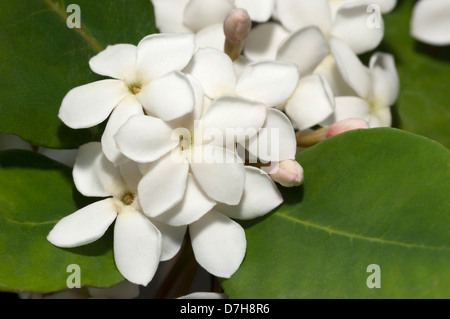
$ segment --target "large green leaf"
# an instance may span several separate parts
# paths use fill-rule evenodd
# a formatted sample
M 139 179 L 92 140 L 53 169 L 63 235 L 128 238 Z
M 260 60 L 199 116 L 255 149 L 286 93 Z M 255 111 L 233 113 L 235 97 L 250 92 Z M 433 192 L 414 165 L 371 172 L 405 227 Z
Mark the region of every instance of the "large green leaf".
M 264 220 L 246 226 L 246 233 L 248 244 L 246 256 L 240 268 L 230 279 L 223 281 L 224 290 L 233 298 L 450 298 L 450 151 L 438 143 L 414 134 L 390 128 L 381 128 L 348 132 L 326 140 L 298 155 L 298 159 L 305 171 L 304 185 L 284 190 L 285 203 Z M 380 274 L 381 288 L 368 288 L 366 282 L 369 276 Z M 373 264 L 380 266 L 380 273 L 367 272 L 367 267 Z
M 410 36 L 410 19 L 415 1 L 407 0 L 401 0 L 393 12 L 384 16 L 385 26 L 385 38 L 379 50 L 394 54 L 399 74 L 401 87 L 399 97 L 394 109 L 397 127 L 438 141 L 446 146 L 450 147 L 450 56 L 450 46 L 444 47 L 435 47 L 426 45 L 417 41 Z
M 48 242 L 46 237 L 55 224 L 63 217 L 70 214 L 87 204 L 86 199 L 77 192 L 72 182 L 71 169 L 53 161 L 41 155 L 26 151 L 16 151 L 0 151 L 0 221 L 0 290 L 7 291 L 29 291 L 46 292 L 67 289 L 66 281 L 73 271 L 67 272 L 67 267 L 72 264 L 77 264 L 80 268 L 81 285 L 108 287 L 123 280 L 114 263 L 112 247 L 112 234 L 110 229 L 103 238 L 91 244 L 76 248 L 68 249 L 57 248 Z
M 152 7 L 150 0 L 78 0 L 74 1 L 50 0 L 3 0 L 0 4 L 0 43 L 0 70 L 2 75 L 0 79 L 0 132 L 18 135 L 33 144 L 53 148 L 75 148 L 86 142 L 99 139 L 102 131 L 101 127 L 81 130 L 73 130 L 65 126 L 58 118 L 58 111 L 65 94 L 74 87 L 101 79 L 90 70 L 88 65 L 89 59 L 109 44 L 124 43 L 136 44 L 146 35 L 156 32 Z M 74 11 L 66 12 L 69 4 L 76 4 L 80 6 L 81 28 L 68 28 L 66 20 Z

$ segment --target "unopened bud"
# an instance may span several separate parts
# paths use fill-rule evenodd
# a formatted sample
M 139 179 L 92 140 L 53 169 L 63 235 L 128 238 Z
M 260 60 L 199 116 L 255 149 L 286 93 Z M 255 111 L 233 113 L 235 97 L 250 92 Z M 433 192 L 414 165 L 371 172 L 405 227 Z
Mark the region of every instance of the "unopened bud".
M 349 119 L 342 120 L 338 122 L 337 122 L 330 126 L 328 130 L 327 137 L 331 137 L 342 133 L 348 131 L 356 129 L 365 129 L 369 128 L 369 124 L 365 121 L 361 119 L 357 118 L 351 118 Z
M 276 168 L 269 174 L 272 179 L 276 182 L 285 187 L 291 187 L 301 185 L 303 181 L 303 169 L 297 161 L 293 160 L 285 160 L 280 162 Z
M 225 19 L 223 28 L 224 32 L 226 38 L 224 51 L 233 61 L 237 59 L 240 55 L 242 51 L 245 41 L 251 29 L 252 22 L 250 17 L 247 11 L 239 8 L 231 10 Z

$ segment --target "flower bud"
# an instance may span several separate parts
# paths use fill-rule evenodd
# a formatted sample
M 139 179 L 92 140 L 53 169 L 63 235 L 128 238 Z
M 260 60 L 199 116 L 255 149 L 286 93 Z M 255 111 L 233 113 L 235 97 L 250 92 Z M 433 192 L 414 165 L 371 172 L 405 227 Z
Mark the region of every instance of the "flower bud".
M 252 23 L 251 19 L 246 10 L 238 8 L 231 10 L 225 19 L 223 28 L 226 39 L 225 42 L 225 53 L 227 53 L 233 61 L 239 57 L 243 48 L 246 39 L 250 31 Z
M 356 129 L 365 129 L 369 128 L 369 124 L 365 121 L 361 119 L 357 118 L 349 118 L 351 119 L 347 119 L 339 121 L 330 126 L 327 135 L 327 137 L 331 137 L 339 134 L 344 132 Z
M 297 161 L 293 160 L 284 160 L 279 163 L 277 167 L 275 167 L 269 175 L 276 182 L 285 187 L 291 187 L 301 185 L 303 181 L 303 169 Z

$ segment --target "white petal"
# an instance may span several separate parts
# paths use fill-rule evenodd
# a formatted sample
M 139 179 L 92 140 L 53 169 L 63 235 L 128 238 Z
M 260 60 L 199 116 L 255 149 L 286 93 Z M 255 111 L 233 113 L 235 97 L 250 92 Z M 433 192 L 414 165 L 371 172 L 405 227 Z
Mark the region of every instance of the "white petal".
M 108 198 L 91 204 L 61 219 L 50 232 L 47 238 L 53 245 L 60 247 L 64 247 L 68 248 L 75 247 L 91 243 L 103 236 L 103 235 L 116 218 L 117 214 L 117 208 L 114 199 Z
M 413 14 L 411 20 L 411 35 L 416 39 L 425 43 L 433 45 L 442 46 L 450 44 L 450 18 L 449 20 L 450 12 L 450 2 L 445 0 L 422 0 L 417 2 L 413 10 Z
M 207 96 L 213 99 L 228 93 L 234 92 L 236 81 L 236 76 L 232 61 L 225 53 L 211 48 L 206 48 L 202 49 L 199 49 L 192 59 L 185 71 L 187 73 L 198 79 L 202 86 L 203 86 L 204 92 Z
M 152 223 L 156 226 L 161 233 L 162 237 L 162 251 L 160 261 L 166 261 L 172 259 L 179 251 L 182 245 L 183 241 L 185 237 L 187 226 L 181 226 L 177 227 L 171 226 L 159 221 L 152 219 Z
M 241 75 L 246 66 L 253 62 L 247 57 L 243 55 L 240 55 L 237 59 L 233 61 L 234 66 L 236 73 L 237 78 L 239 78 Z
M 245 170 L 242 162 L 235 153 L 223 148 L 211 145 L 202 146 L 194 148 L 195 160 L 190 163 L 191 170 L 195 178 L 205 193 L 214 200 L 225 203 L 230 205 L 234 205 L 238 204 L 241 198 L 244 186 L 245 178 Z
M 397 0 L 370 0 L 370 3 L 368 3 L 368 11 L 372 12 L 373 10 L 374 9 L 370 6 L 377 5 L 380 7 L 380 10 L 382 14 L 388 13 L 393 10 L 397 3 Z M 330 6 L 332 13 L 332 15 L 334 18 L 339 8 L 343 5 L 354 0 L 330 0 Z M 358 1 L 362 1 L 364 0 L 360 0 Z
M 152 280 L 160 262 L 161 250 L 161 235 L 158 229 L 152 224 L 148 218 L 141 213 L 131 208 L 124 209 L 118 214 L 114 229 L 114 257 L 116 265 L 121 274 L 128 280 L 133 283 L 146 286 Z
M 278 162 L 287 159 L 294 159 L 296 154 L 296 139 L 294 129 L 290 121 L 285 114 L 275 109 L 269 109 L 266 120 L 258 135 L 250 139 L 248 143 L 247 149 L 249 153 L 264 162 Z
M 223 139 L 224 137 L 227 145 L 236 141 L 255 136 L 263 124 L 265 120 L 267 112 L 267 107 L 262 103 L 250 100 L 237 96 L 229 95 L 225 95 L 213 101 L 211 105 L 203 116 L 200 123 L 203 129 L 203 140 L 208 140 L 213 138 L 217 141 L 216 145 L 224 145 Z
M 251 99 L 265 103 L 269 107 L 281 104 L 287 100 L 293 92 L 297 86 L 299 75 L 298 67 L 294 64 L 284 62 L 270 61 L 260 61 L 248 65 L 243 71 L 236 85 L 236 93 L 245 97 Z
M 345 43 L 357 54 L 361 54 L 369 51 L 377 47 L 381 41 L 384 35 L 384 22 L 380 11 L 377 11 L 376 6 L 372 8 L 375 12 L 370 11 L 371 8 L 369 3 L 364 2 L 350 2 L 339 8 L 332 26 L 331 36 L 339 39 Z
M 163 214 L 156 217 L 156 219 L 172 226 L 178 226 L 187 225 L 197 220 L 209 211 L 215 206 L 216 202 L 208 197 L 203 191 L 193 176 L 189 174 L 187 179 L 187 183 L 184 197 L 181 202 L 174 207 Z
M 380 106 L 388 107 L 394 104 L 397 99 L 399 92 L 399 77 L 397 72 L 393 55 L 385 53 L 377 52 L 371 58 L 369 65 L 371 71 L 373 82 L 373 100 Z
M 371 114 L 371 108 L 369 104 L 364 100 L 360 98 L 356 97 L 336 97 L 335 120 L 337 122 L 346 119 L 353 118 L 357 118 L 365 120 L 366 122 L 370 122 Z
M 198 80 L 192 76 L 188 74 L 187 77 L 189 80 L 192 86 L 194 94 L 195 99 L 195 103 L 194 108 L 192 113 L 192 118 L 194 121 L 200 119 L 203 114 L 204 108 L 204 101 L 206 97 L 203 92 L 203 88 Z
M 162 33 L 178 32 L 179 33 L 190 32 L 192 31 L 183 24 L 183 14 L 185 7 L 189 0 L 151 0 L 154 10 L 157 29 Z
M 217 23 L 204 28 L 197 32 L 195 37 L 196 41 L 197 48 L 207 48 L 207 47 L 216 49 L 220 51 L 224 51 L 225 35 L 223 29 L 223 23 Z
M 142 75 L 149 78 L 150 80 L 154 80 L 170 72 L 182 70 L 188 63 L 192 57 L 195 47 L 195 40 L 193 34 L 188 34 L 169 33 L 165 34 L 152 34 L 146 37 L 139 42 L 137 50 L 137 66 Z
M 189 166 L 187 163 L 177 163 L 173 161 L 170 153 L 150 165 L 148 171 L 138 185 L 138 191 L 140 202 L 145 214 L 151 217 L 155 217 L 163 213 L 177 205 L 183 198 L 185 193 Z
M 241 8 L 246 9 L 252 20 L 252 21 L 261 22 L 265 22 L 269 20 L 272 14 L 274 9 L 275 1 L 273 0 L 260 0 L 256 1 L 252 0 L 235 0 L 235 4 L 237 8 Z
M 172 150 L 179 142 L 179 137 L 172 135 L 173 129 L 161 119 L 145 115 L 136 115 L 129 118 L 124 125 L 123 124 L 114 137 L 119 149 L 124 155 L 133 160 L 140 163 L 152 162 L 160 158 Z
M 130 93 L 123 81 L 117 80 L 107 79 L 80 86 L 69 91 L 63 100 L 59 112 L 59 118 L 68 126 L 75 129 L 88 128 L 96 125 L 102 122 L 106 119 L 117 104 Z
M 217 23 L 223 23 L 224 20 L 229 11 L 233 9 L 234 5 L 228 0 L 191 0 L 186 6 L 184 12 L 183 20 L 185 25 L 191 29 L 194 33 L 210 25 Z
M 134 72 L 136 68 L 137 47 L 130 44 L 118 44 L 114 45 L 108 45 L 106 49 L 102 51 L 92 58 L 89 61 L 90 68 L 96 73 L 102 75 L 123 80 L 128 77 L 130 72 Z
M 139 102 L 134 95 L 130 95 L 121 101 L 113 111 L 110 116 L 102 136 L 101 140 L 103 151 L 106 157 L 117 166 L 123 163 L 128 160 L 119 150 L 113 137 L 117 133 L 119 129 L 131 116 L 136 115 L 144 115 L 142 106 Z
M 325 78 L 320 75 L 314 74 L 301 79 L 297 88 L 293 95 L 286 104 L 285 111 L 289 118 L 295 123 L 299 130 L 302 130 L 313 127 L 325 119 L 332 114 L 334 107 L 334 97 L 328 84 Z
M 331 26 L 331 13 L 329 7 L 328 0 L 316 0 L 312 1 L 308 0 L 277 0 L 277 16 L 286 28 L 292 31 L 302 28 L 309 25 L 316 25 L 323 31 L 327 33 Z
M 98 197 L 105 197 L 119 194 L 125 190 L 125 184 L 120 174 L 119 169 L 109 162 L 102 152 L 102 148 L 100 142 L 91 142 L 80 146 L 74 165 L 73 174 L 74 182 L 78 190 L 85 196 Z
M 253 28 L 250 32 L 246 41 L 244 51 L 244 55 L 251 60 L 256 61 L 262 59 L 275 59 L 277 54 L 278 47 L 283 40 L 285 38 L 289 35 L 288 31 L 278 24 L 271 22 L 261 24 Z
M 152 82 L 148 85 L 144 86 L 138 96 L 138 98 L 147 112 L 152 115 L 159 117 L 165 121 L 168 121 L 176 119 L 193 111 L 195 100 L 193 89 L 186 75 L 178 71 L 174 71 L 163 76 Z
M 193 251 L 196 259 L 199 264 L 210 273 L 218 277 L 229 278 L 239 267 L 245 255 L 246 247 L 246 241 L 244 229 L 238 224 L 228 217 L 213 210 L 198 221 L 190 225 L 189 229 Z
M 280 205 L 283 201 L 282 196 L 272 179 L 265 172 L 258 168 L 249 166 L 246 166 L 246 177 L 243 196 L 239 204 L 235 206 L 231 206 L 222 204 L 218 204 L 214 209 L 226 215 L 231 218 L 245 220 L 256 218 L 266 214 Z
M 311 73 L 328 54 L 329 52 L 329 48 L 328 43 L 323 34 L 317 26 L 310 26 L 308 27 L 302 28 L 292 33 L 281 43 L 277 53 L 276 60 L 295 63 L 298 66 L 301 77 Z
M 319 74 L 325 77 L 335 96 L 353 96 L 358 95 L 344 80 L 338 67 L 335 59 L 331 52 L 322 61 L 319 65 L 314 71 L 314 74 Z
M 133 161 L 127 161 L 119 166 L 119 170 L 121 175 L 127 186 L 127 190 L 133 192 L 133 193 L 137 192 L 137 186 L 140 181 L 141 180 L 143 175 L 139 169 L 138 165 L 139 164 Z
M 373 3 L 379 5 L 383 14 L 391 12 L 395 7 L 397 4 L 397 0 L 371 0 Z
M 348 45 L 337 39 L 331 38 L 329 41 L 332 53 L 335 59 L 338 68 L 345 82 L 362 98 L 368 98 L 371 92 L 372 81 L 369 70 L 366 66 L 364 66 L 357 56 Z

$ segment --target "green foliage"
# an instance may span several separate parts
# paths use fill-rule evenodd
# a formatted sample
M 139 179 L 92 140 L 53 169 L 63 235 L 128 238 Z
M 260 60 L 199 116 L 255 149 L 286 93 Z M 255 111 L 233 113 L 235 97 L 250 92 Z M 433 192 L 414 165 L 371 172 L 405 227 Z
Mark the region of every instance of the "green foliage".
M 110 44 L 123 43 L 137 44 L 144 36 L 157 32 L 154 23 L 153 9 L 149 0 L 85 0 L 67 1 L 45 0 L 3 0 L 0 5 L 0 40 L 2 44 L 0 48 L 0 68 L 2 76 L 0 80 L 0 133 L 15 134 L 35 145 L 53 148 L 75 148 L 86 142 L 99 139 L 103 130 L 101 126 L 82 130 L 73 130 L 64 125 L 58 117 L 58 110 L 65 95 L 71 88 L 102 79 L 90 70 L 88 63 L 90 58 Z M 66 12 L 68 4 L 77 4 L 80 8 L 81 28 L 68 28 L 66 21 L 73 11 Z
M 55 224 L 62 218 L 72 213 L 89 203 L 83 196 L 76 191 L 72 178 L 71 169 L 33 152 L 13 150 L 0 152 L 0 254 L 2 261 L 0 265 L 0 290 L 7 291 L 48 292 L 67 289 L 66 280 L 72 273 L 67 271 L 67 267 L 72 264 L 80 265 L 80 273 L 81 285 L 108 287 L 123 280 L 114 263 L 112 247 L 113 241 L 111 228 L 100 240 L 88 245 L 70 249 L 62 249 L 54 246 L 47 241 L 46 237 Z
M 395 116 L 397 127 L 414 133 L 428 137 L 441 143 L 447 147 L 450 147 L 450 66 L 450 46 L 444 47 L 435 47 L 418 42 L 410 36 L 410 19 L 415 1 L 401 0 L 393 12 L 384 16 L 385 26 L 385 37 L 379 50 L 393 54 L 395 57 L 401 85 L 399 97 L 393 111 Z
M 422 137 L 394 129 L 383 128 L 349 132 L 329 139 L 299 154 L 298 159 L 305 171 L 304 185 L 284 190 L 285 203 L 268 217 L 259 222 L 247 225 L 246 232 L 248 244 L 246 257 L 239 270 L 228 280 L 223 281 L 224 290 L 233 298 L 450 298 L 450 209 L 450 151 L 437 143 Z M 366 268 L 372 264 L 380 265 L 381 288 L 368 288 L 366 281 L 371 274 Z

